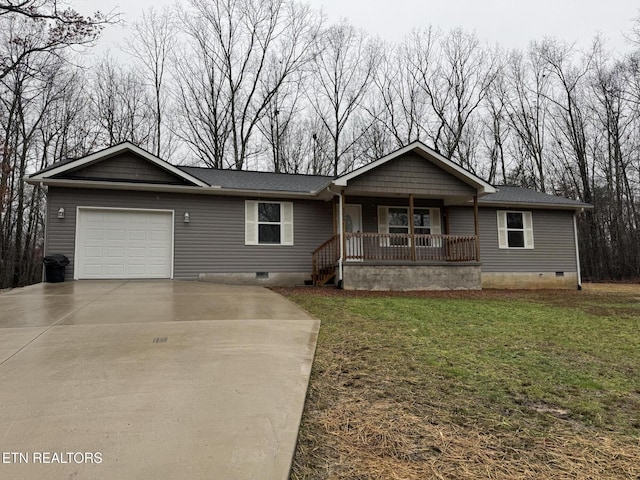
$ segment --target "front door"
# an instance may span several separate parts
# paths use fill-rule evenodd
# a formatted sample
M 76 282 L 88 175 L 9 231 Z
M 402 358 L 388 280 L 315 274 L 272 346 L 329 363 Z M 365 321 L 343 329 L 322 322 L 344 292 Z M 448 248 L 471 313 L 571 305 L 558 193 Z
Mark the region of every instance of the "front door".
M 345 207 L 345 233 L 362 233 L 362 209 L 361 205 L 354 204 L 350 205 L 348 203 Z M 348 236 L 346 242 L 346 260 L 361 260 L 364 258 L 363 245 L 363 239 L 360 237 L 353 238 Z

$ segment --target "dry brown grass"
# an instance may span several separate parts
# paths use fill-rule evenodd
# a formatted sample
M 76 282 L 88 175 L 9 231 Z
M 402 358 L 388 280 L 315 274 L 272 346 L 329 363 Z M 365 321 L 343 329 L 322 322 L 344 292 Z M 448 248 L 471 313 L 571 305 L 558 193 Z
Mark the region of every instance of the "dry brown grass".
M 319 343 L 291 477 L 296 480 L 343 479 L 585 479 L 640 479 L 640 437 L 580 423 L 552 405 L 527 405 L 520 411 L 483 419 L 475 415 L 464 416 L 446 393 L 438 394 L 440 378 L 426 378 L 420 373 L 397 372 L 393 365 L 370 367 L 377 353 L 359 341 L 321 339 Z M 490 292 L 459 292 L 411 293 L 407 296 L 484 299 L 506 298 L 565 304 L 579 304 L 587 297 L 565 292 Z M 587 285 L 584 293 L 592 300 L 614 295 L 617 303 L 640 297 L 640 285 Z M 385 295 L 339 291 L 331 289 L 297 290 L 279 290 L 294 298 L 298 295 L 354 297 Z M 471 401 L 459 408 L 467 412 L 474 408 Z
M 591 432 L 578 432 L 561 424 L 552 429 L 546 437 L 537 438 L 525 432 L 514 432 L 510 435 L 483 430 L 469 426 L 460 426 L 442 419 L 421 417 L 403 410 L 402 406 L 382 401 L 372 404 L 345 397 L 340 403 L 325 411 L 315 412 L 312 405 L 307 415 L 319 415 L 301 433 L 292 478 L 297 479 L 468 479 L 640 479 L 640 445 L 623 442 Z M 322 429 L 318 436 L 313 432 L 314 428 Z

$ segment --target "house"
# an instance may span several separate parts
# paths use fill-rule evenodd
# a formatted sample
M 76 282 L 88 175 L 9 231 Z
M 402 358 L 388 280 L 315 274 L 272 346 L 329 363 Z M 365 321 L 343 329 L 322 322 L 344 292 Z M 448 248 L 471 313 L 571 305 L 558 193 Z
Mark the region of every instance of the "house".
M 189 167 L 176 167 L 127 142 L 78 159 L 60 161 L 24 179 L 29 183 L 48 187 L 45 244 L 46 254 L 61 253 L 70 258 L 66 279 L 162 278 L 195 279 L 237 283 L 273 284 L 334 283 L 347 289 L 473 289 L 499 287 L 534 288 L 540 287 L 579 288 L 581 282 L 575 217 L 589 204 L 515 187 L 495 187 L 417 141 L 340 178 Z

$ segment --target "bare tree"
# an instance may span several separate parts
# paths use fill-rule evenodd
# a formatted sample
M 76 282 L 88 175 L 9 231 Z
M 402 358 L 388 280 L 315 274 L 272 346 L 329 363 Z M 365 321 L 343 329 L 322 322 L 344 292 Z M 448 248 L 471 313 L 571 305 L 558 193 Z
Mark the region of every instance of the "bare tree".
M 173 150 L 170 136 L 165 139 L 163 124 L 165 120 L 166 103 L 168 99 L 165 93 L 166 71 L 176 36 L 175 13 L 166 6 L 159 12 L 152 7 L 142 13 L 142 20 L 133 24 L 133 35 L 124 49 L 141 64 L 145 79 L 151 84 L 153 95 L 154 132 L 150 140 L 151 151 L 158 157 L 168 158 Z
M 343 169 L 340 162 L 358 140 L 367 127 L 358 134 L 346 139 L 345 131 L 371 85 L 377 65 L 377 48 L 375 43 L 369 40 L 364 32 L 345 22 L 331 26 L 323 34 L 314 57 L 313 82 L 307 85 L 307 96 L 323 126 L 330 135 L 333 149 L 333 174 L 337 176 Z
M 606 200 L 599 203 L 599 217 L 597 222 L 610 242 L 610 251 L 605 252 L 607 261 L 603 266 L 606 270 L 602 272 L 608 277 L 628 277 L 640 275 L 640 253 L 636 247 L 639 239 L 638 232 L 640 221 L 638 208 L 635 201 L 638 191 L 638 184 L 634 182 L 632 166 L 636 157 L 638 145 L 637 131 L 639 118 L 632 102 L 628 101 L 625 91 L 630 82 L 628 64 L 618 61 L 610 61 L 611 56 L 599 41 L 596 46 L 589 87 L 592 93 L 590 104 L 593 121 L 592 150 L 594 158 L 594 183 L 605 196 Z M 625 253 L 616 255 L 614 252 Z
M 299 136 L 301 132 L 296 127 L 296 119 L 300 117 L 303 106 L 301 101 L 303 94 L 302 85 L 306 79 L 304 73 L 300 70 L 291 81 L 284 84 L 275 92 L 265 110 L 265 114 L 258 123 L 257 126 L 269 146 L 271 161 L 270 170 L 277 172 L 297 173 L 301 170 L 303 159 L 302 155 L 303 149 Z M 273 83 L 274 80 L 269 78 L 278 72 L 269 72 L 266 77 L 266 83 Z
M 114 145 L 125 141 L 129 141 L 137 145 L 147 148 L 152 137 L 153 127 L 152 113 L 149 108 L 149 103 L 143 80 L 131 69 L 127 69 L 121 66 L 112 58 L 107 55 L 93 68 L 92 86 L 90 99 L 93 117 L 101 132 L 101 144 L 108 146 Z
M 237 169 L 241 169 L 248 157 L 257 152 L 253 135 L 258 123 L 262 118 L 273 97 L 309 60 L 320 26 L 319 22 L 308 7 L 283 0 L 221 0 L 214 2 L 203 0 L 191 0 L 192 11 L 186 15 L 185 21 L 194 49 L 202 49 L 206 44 L 208 52 L 202 52 L 216 72 L 213 76 L 222 79 L 220 96 L 224 102 L 228 102 L 229 118 L 229 139 L 232 158 L 230 163 Z
M 56 0 L 0 0 L 0 28 L 7 28 L 7 22 L 18 20 L 30 24 L 33 28 L 25 28 L 20 30 L 20 34 L 15 36 L 11 41 L 21 45 L 21 49 L 10 54 L 4 52 L 0 57 L 0 80 L 27 60 L 28 56 L 41 52 L 58 53 L 72 45 L 89 45 L 96 40 L 106 25 L 116 22 L 118 18 L 117 14 L 110 13 L 105 15 L 97 11 L 93 16 L 83 16 L 63 2 Z
M 430 28 L 414 32 L 411 44 L 405 53 L 408 57 L 408 64 L 415 83 L 422 88 L 430 107 L 433 118 L 427 130 L 429 139 L 437 151 L 447 157 L 456 159 L 463 166 L 471 168 L 474 159 L 467 157 L 469 149 L 460 144 L 464 138 L 468 139 L 466 146 L 471 145 L 470 133 L 465 131 L 474 114 L 485 98 L 489 87 L 497 73 L 497 64 L 494 56 L 482 48 L 476 36 L 457 29 L 444 36 Z
M 0 121 L 4 138 L 2 163 L 3 167 L 0 174 L 1 209 L 0 214 L 0 283 L 1 287 L 25 285 L 34 281 L 36 273 L 34 262 L 37 256 L 36 245 L 42 225 L 39 213 L 42 202 L 42 193 L 38 187 L 27 186 L 21 179 L 37 164 L 41 154 L 41 145 L 39 141 L 40 128 L 51 106 L 58 101 L 63 84 L 64 61 L 55 56 L 48 54 L 39 56 L 31 55 L 0 80 Z
M 588 120 L 586 113 L 587 104 L 582 84 L 586 81 L 593 59 L 592 53 L 585 56 L 581 63 L 577 65 L 571 61 L 574 53 L 572 46 L 559 42 L 548 40 L 538 45 L 539 53 L 550 73 L 556 79 L 556 88 L 554 94 L 546 96 L 554 106 L 554 110 L 552 118 L 554 139 L 561 147 L 566 141 L 566 145 L 558 159 L 566 165 L 575 187 L 584 201 L 589 203 L 593 201 L 591 182 L 591 167 L 589 159 L 587 138 Z
M 374 78 L 375 89 L 373 94 L 369 96 L 367 110 L 376 120 L 375 129 L 380 137 L 384 128 L 394 138 L 396 147 L 401 147 L 413 141 L 426 138 L 425 128 L 428 124 L 427 115 L 427 104 L 423 90 L 411 73 L 408 53 L 412 48 L 414 37 L 410 35 L 399 47 L 384 46 L 380 65 Z
M 504 68 L 500 68 L 499 72 L 487 92 L 486 107 L 486 113 L 483 118 L 484 128 L 484 142 L 489 162 L 489 169 L 486 177 L 489 182 L 496 183 L 500 178 L 503 183 L 507 183 L 507 148 L 509 139 L 510 131 L 507 102 L 508 88 L 506 82 L 506 77 Z
M 223 72 L 219 65 L 216 39 L 207 27 L 208 22 L 204 19 L 193 16 L 183 18 L 183 26 L 189 43 L 180 45 L 181 54 L 174 57 L 173 63 L 175 72 L 173 96 L 177 109 L 179 120 L 176 131 L 178 135 L 190 148 L 205 165 L 215 168 L 226 168 L 227 147 L 231 126 L 231 106 L 226 89 L 226 80 Z
M 506 99 L 510 124 L 515 134 L 515 140 L 520 147 L 514 151 L 518 167 L 516 171 L 521 177 L 520 182 L 543 192 L 547 191 L 545 177 L 548 166 L 545 135 L 547 130 L 549 103 L 549 97 L 551 90 L 551 82 L 550 71 L 546 61 L 542 56 L 540 43 L 532 42 L 526 54 L 515 51 L 510 54 L 507 64 L 509 90 Z

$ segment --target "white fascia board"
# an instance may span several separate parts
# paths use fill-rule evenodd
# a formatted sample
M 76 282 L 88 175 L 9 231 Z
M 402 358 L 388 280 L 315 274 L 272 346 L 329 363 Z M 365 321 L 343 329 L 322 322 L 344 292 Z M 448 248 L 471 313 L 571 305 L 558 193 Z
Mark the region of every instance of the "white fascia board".
M 157 166 L 201 187 L 209 187 L 209 185 L 183 171 L 163 160 L 136 146 L 128 142 L 127 142 L 99 151 L 82 158 L 64 164 L 58 167 L 36 175 L 31 176 L 30 179 L 38 182 L 52 177 L 73 169 L 78 168 L 104 158 L 116 155 L 125 151 L 130 151 L 144 158 Z
M 231 196 L 275 198 L 318 198 L 318 192 L 295 192 L 264 190 L 245 190 L 227 189 L 216 186 L 209 186 L 203 187 L 176 185 L 102 181 L 89 181 L 65 179 L 43 179 L 29 178 L 25 177 L 24 181 L 30 184 L 41 184 L 46 186 L 96 189 L 163 192 Z
M 424 154 L 431 156 L 440 167 L 452 174 L 466 183 L 474 186 L 483 195 L 497 192 L 495 187 L 457 165 L 453 162 L 425 145 L 422 142 L 416 141 L 371 163 L 335 179 L 333 183 L 337 186 L 347 186 L 347 182 L 404 154 L 414 150 L 420 151 Z

